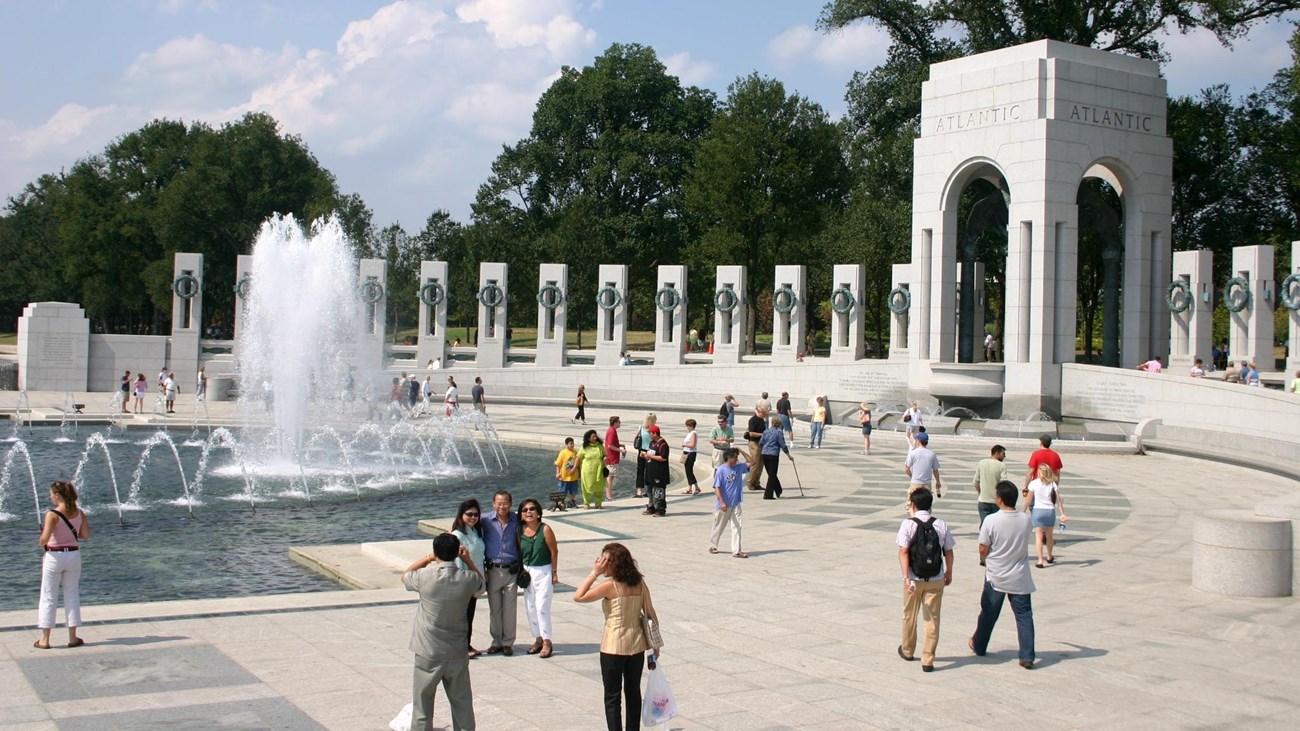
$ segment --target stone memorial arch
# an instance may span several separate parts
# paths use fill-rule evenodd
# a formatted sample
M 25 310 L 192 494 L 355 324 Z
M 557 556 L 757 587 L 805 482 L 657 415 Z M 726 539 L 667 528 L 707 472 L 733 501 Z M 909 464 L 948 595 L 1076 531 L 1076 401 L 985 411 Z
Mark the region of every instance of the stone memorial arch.
M 1167 91 L 1154 62 L 1054 41 L 1041 41 L 933 65 L 922 90 L 921 136 L 915 141 L 911 307 L 907 317 L 910 386 L 916 398 L 1020 416 L 1037 411 L 1059 414 L 1061 398 L 1061 364 L 1075 361 L 1080 229 L 1093 227 L 1114 239 L 1102 253 L 1112 259 L 1113 286 L 1102 295 L 1117 314 L 1108 344 L 1115 348 L 1115 364 L 1128 366 L 1168 352 L 1170 323 L 1164 295 L 1171 278 L 1171 217 L 1172 142 L 1165 134 Z M 1002 363 L 980 363 L 984 333 L 984 270 L 1001 271 L 999 313 L 991 328 L 999 335 Z M 1006 229 L 1005 260 L 976 261 L 975 239 L 986 230 L 1000 235 Z M 1119 196 L 1120 210 L 1108 220 L 1088 188 L 1097 186 L 1090 179 L 1099 179 Z M 974 185 L 980 193 L 959 221 L 963 196 Z

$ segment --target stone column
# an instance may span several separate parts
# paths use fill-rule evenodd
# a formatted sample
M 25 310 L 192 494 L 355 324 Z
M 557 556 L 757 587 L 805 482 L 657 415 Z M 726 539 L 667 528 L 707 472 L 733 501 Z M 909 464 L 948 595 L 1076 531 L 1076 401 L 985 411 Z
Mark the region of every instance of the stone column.
M 89 322 L 82 308 L 75 303 L 39 302 L 27 305 L 18 321 L 17 343 L 19 371 L 18 390 L 23 391 L 83 391 L 87 390 L 89 354 Z M 114 373 L 114 383 L 119 373 Z
M 687 267 L 679 265 L 663 265 L 658 267 L 658 281 L 655 298 L 655 366 L 678 365 L 684 363 L 684 349 L 686 344 L 687 282 Z M 675 302 L 675 306 L 670 311 L 663 308 Z
M 797 361 L 800 353 L 804 353 L 804 320 L 806 267 L 802 265 L 780 265 L 775 268 L 775 286 L 773 300 L 773 330 L 772 363 L 792 363 Z M 782 308 L 788 308 L 788 312 L 782 312 Z
M 235 310 L 232 355 L 237 366 L 240 357 L 239 340 L 248 299 L 251 295 L 253 283 L 252 277 L 253 265 L 253 255 L 238 255 L 235 282 L 234 300 Z
M 383 259 L 363 259 L 359 261 L 358 278 L 358 296 L 361 313 L 362 333 L 357 348 L 357 365 L 364 370 L 382 369 L 386 366 L 385 351 L 387 345 L 386 330 L 387 274 L 387 261 Z
M 478 323 L 476 365 L 480 368 L 503 368 L 506 362 L 508 331 L 508 264 L 484 262 L 480 264 L 480 274 L 478 295 Z
M 743 266 L 717 266 L 716 283 L 713 304 L 715 311 L 713 334 L 713 363 L 740 363 L 746 353 L 748 302 L 745 298 L 747 287 L 747 269 Z M 718 307 L 720 300 L 728 300 L 735 306 L 729 313 Z M 729 290 L 731 294 L 725 295 L 721 293 Z
M 1273 313 L 1272 309 L 1275 286 L 1272 278 L 1274 270 L 1274 247 L 1267 245 L 1234 247 L 1230 276 L 1245 280 L 1246 288 L 1234 287 L 1230 295 L 1246 299 L 1245 307 L 1239 312 L 1229 312 L 1230 359 L 1239 365 L 1243 359 L 1256 363 L 1261 371 L 1272 371 L 1275 367 L 1273 348 Z M 1221 289 L 1220 296 L 1226 294 Z
M 537 366 L 562 367 L 567 365 L 567 320 L 568 264 L 542 264 L 539 268 L 539 276 L 537 340 L 535 362 Z
M 450 290 L 448 283 L 448 263 L 443 261 L 421 261 L 417 292 L 419 316 L 416 363 L 416 368 L 424 368 L 431 360 L 438 360 L 445 368 L 446 364 L 448 294 Z
M 863 264 L 838 264 L 833 266 L 832 288 L 830 299 L 832 307 L 831 316 L 831 340 L 830 359 L 838 361 L 852 361 L 862 359 L 864 354 L 863 308 L 862 303 L 865 277 Z M 837 307 L 846 311 L 837 312 Z
M 1212 314 L 1213 302 L 1212 263 L 1213 253 L 1207 250 L 1180 251 L 1173 254 L 1173 281 L 1184 281 L 1188 288 L 1186 293 L 1175 295 L 1175 304 L 1185 303 L 1188 308 L 1181 312 L 1169 311 L 1171 327 L 1169 365 L 1171 371 L 1182 374 L 1188 371 L 1196 358 L 1200 357 L 1209 365 L 1212 360 Z
M 961 308 L 972 318 L 972 341 L 970 345 L 970 363 L 981 363 L 985 361 L 984 339 L 987 333 L 985 327 L 986 302 L 985 295 L 986 285 L 985 276 L 986 264 L 976 261 L 971 264 L 973 280 L 971 294 L 974 301 L 972 308 L 968 309 Z
M 892 266 L 891 293 L 887 306 L 902 308 L 906 303 L 906 308 L 902 312 L 896 313 L 890 310 L 890 323 L 889 360 L 907 361 L 909 355 L 908 340 L 910 305 L 910 288 L 913 277 L 911 264 L 896 264 Z
M 1291 378 L 1300 377 L 1296 375 L 1300 368 L 1300 309 L 1291 309 L 1289 313 L 1288 342 L 1286 366 L 1287 370 L 1287 386 Z M 1300 241 L 1293 241 L 1291 247 L 1291 262 L 1290 275 L 1300 277 Z M 1284 294 L 1290 297 L 1293 302 L 1300 303 L 1300 282 L 1290 284 L 1288 291 L 1284 291 L 1279 283 L 1278 303 L 1285 303 Z
M 175 373 L 183 392 L 191 392 L 197 373 L 200 349 L 199 341 L 202 333 L 203 255 L 194 253 L 176 253 L 174 259 L 171 334 L 169 342 L 168 368 Z M 192 292 L 193 296 L 188 297 L 181 296 Z
M 599 289 L 596 296 L 597 308 L 597 316 L 596 365 L 607 366 L 618 365 L 620 355 L 627 349 L 628 297 L 627 287 L 628 277 L 628 265 L 611 265 L 601 264 L 599 268 L 598 281 Z

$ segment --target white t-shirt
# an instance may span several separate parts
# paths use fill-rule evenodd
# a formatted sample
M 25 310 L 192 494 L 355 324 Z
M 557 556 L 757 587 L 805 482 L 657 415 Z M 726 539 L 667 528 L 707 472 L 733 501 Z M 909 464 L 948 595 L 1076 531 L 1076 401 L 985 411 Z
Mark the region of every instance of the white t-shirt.
M 933 451 L 924 446 L 920 446 L 910 451 L 907 456 L 905 464 L 911 470 L 910 483 L 915 484 L 931 485 L 933 477 L 933 472 L 940 469 L 939 459 Z
M 998 591 L 1013 594 L 1030 594 L 1036 589 L 1028 566 L 1028 550 L 1033 532 L 1030 516 L 1023 512 L 1011 510 L 1000 510 L 985 519 L 979 531 L 979 544 L 989 547 L 986 563 L 986 580 Z
M 1037 510 L 1041 510 L 1056 509 L 1056 504 L 1055 498 L 1058 487 L 1054 482 L 1050 484 L 1042 482 L 1040 479 L 1036 478 L 1029 483 L 1028 488 L 1029 492 L 1034 496 L 1033 508 Z
M 1189 375 L 1195 378 L 1203 377 L 1205 373 L 1204 369 L 1197 365 L 1193 365 L 1190 370 Z
M 456 386 L 449 386 L 445 393 L 445 402 L 451 404 L 458 403 L 458 390 Z
M 682 452 L 691 453 L 697 452 L 697 448 L 698 436 L 696 430 L 692 429 L 683 437 Z
M 904 413 L 905 418 L 911 416 L 905 422 L 908 430 L 913 431 L 917 431 L 923 425 L 922 414 L 919 408 L 909 408 Z

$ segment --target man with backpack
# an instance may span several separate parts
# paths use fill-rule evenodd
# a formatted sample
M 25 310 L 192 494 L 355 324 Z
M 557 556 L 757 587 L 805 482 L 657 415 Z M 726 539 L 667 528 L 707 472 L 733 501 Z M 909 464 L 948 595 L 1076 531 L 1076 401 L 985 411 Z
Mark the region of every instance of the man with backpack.
M 897 649 L 898 656 L 908 661 L 916 660 L 918 610 L 924 614 L 926 636 L 921 653 L 922 671 L 932 673 L 939 635 L 943 589 L 952 582 L 954 538 L 945 522 L 932 516 L 933 495 L 927 487 L 918 487 L 909 495 L 911 516 L 902 522 L 896 539 L 903 582 L 903 599 L 902 642 Z

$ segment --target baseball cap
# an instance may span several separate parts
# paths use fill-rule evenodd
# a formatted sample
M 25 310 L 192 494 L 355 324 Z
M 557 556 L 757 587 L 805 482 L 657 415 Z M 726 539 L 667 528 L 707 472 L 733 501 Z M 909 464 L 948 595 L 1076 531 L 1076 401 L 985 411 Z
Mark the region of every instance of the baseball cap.
M 922 444 L 928 444 L 929 437 L 927 433 L 921 432 L 915 435 L 915 439 Z
M 652 434 L 660 434 L 661 432 L 660 428 L 656 425 L 652 425 L 648 427 L 648 432 Z

